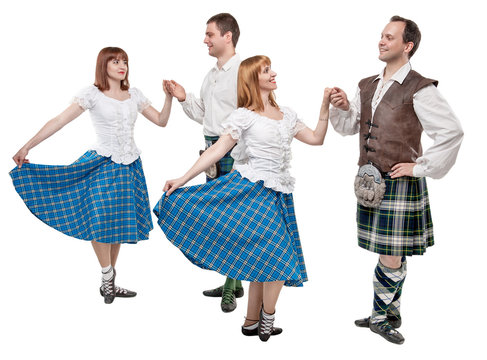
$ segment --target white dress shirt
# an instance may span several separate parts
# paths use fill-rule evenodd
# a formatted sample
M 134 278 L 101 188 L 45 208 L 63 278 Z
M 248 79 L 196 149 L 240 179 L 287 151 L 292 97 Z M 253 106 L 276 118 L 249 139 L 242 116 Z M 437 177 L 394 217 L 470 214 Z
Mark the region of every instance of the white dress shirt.
M 241 61 L 237 53 L 224 64 L 220 70 L 216 65 L 211 69 L 204 79 L 200 92 L 200 99 L 191 93 L 187 94 L 185 101 L 181 102 L 182 107 L 187 116 L 197 122 L 203 125 L 203 134 L 209 136 L 220 136 L 223 129 L 222 124 L 237 107 L 237 85 L 238 69 Z
M 434 85 L 430 84 L 416 92 L 413 97 L 413 108 L 425 132 L 434 142 L 432 146 L 426 150 L 424 154 L 416 160 L 416 164 L 413 169 L 413 176 L 420 177 L 442 178 L 449 171 L 454 164 L 463 138 L 463 131 L 459 121 L 446 101 Z M 343 111 L 334 107 L 330 110 L 330 121 L 337 132 L 343 135 L 352 135 L 360 132 L 360 114 L 361 108 L 360 89 L 357 89 L 355 98 L 350 103 L 349 111 Z M 383 79 L 384 69 L 378 77 L 379 81 L 372 100 L 372 119 L 378 105 L 389 88 L 396 80 L 401 85 L 411 69 L 409 62 L 404 65 L 385 83 Z

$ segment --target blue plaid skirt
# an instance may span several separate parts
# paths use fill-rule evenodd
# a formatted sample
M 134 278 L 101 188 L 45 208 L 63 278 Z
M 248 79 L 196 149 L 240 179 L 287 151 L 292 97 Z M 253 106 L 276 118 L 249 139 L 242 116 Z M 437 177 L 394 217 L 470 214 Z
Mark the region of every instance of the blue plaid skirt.
M 236 170 L 230 173 L 205 184 L 177 189 L 171 196 L 163 195 L 155 207 L 154 212 L 158 218 L 158 223 L 169 240 L 194 264 L 204 269 L 209 269 L 233 279 L 259 282 L 284 281 L 286 286 L 302 286 L 307 277 L 295 215 L 292 194 L 284 194 L 265 187 L 261 181 L 255 183 L 243 178 Z
M 383 255 L 402 256 L 421 255 L 425 252 L 427 247 L 434 245 L 433 226 L 426 183 L 425 178 L 403 177 L 392 179 L 386 176 L 386 190 L 384 198 L 379 208 L 369 208 L 358 204 L 357 209 L 358 242 L 359 246 L 373 252 Z
M 21 169 L 15 168 L 10 173 L 15 188 L 31 212 L 42 221 L 48 225 L 65 234 L 79 239 L 104 243 L 135 243 L 140 240 L 146 240 L 150 231 L 153 227 L 145 179 L 140 158 L 128 165 L 113 163 L 110 158 L 98 155 L 95 151 L 88 151 L 73 164 L 64 166 L 57 166 L 33 164 L 24 164 Z

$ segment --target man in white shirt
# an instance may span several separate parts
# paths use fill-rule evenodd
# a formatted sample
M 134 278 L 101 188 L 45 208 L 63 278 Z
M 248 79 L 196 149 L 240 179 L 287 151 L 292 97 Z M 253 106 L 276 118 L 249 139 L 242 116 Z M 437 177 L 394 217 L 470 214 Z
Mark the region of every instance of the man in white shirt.
M 207 46 L 209 55 L 217 58 L 217 62 L 204 79 L 200 92 L 200 99 L 191 93 L 186 94 L 185 90 L 178 82 L 172 81 L 170 87 L 172 95 L 178 99 L 188 117 L 203 125 L 203 131 L 207 148 L 217 141 L 223 129 L 222 124 L 237 107 L 237 83 L 238 69 L 241 61 L 235 50 L 240 33 L 238 24 L 234 17 L 227 13 L 220 13 L 208 19 L 204 42 Z M 221 308 L 223 312 L 232 312 L 236 307 L 236 297 L 242 297 L 244 293 L 241 281 L 227 278 L 225 284 L 215 289 L 203 291 L 204 296 L 217 297 L 222 297 Z M 229 151 L 207 174 L 207 182 L 230 172 L 233 166 L 233 160 Z
M 454 164 L 463 138 L 463 131 L 458 120 L 445 100 L 437 90 L 437 81 L 425 78 L 411 69 L 409 60 L 419 46 L 421 34 L 416 24 L 410 20 L 395 15 L 383 30 L 379 44 L 379 59 L 387 64 L 381 74 L 361 80 L 354 100 L 349 102 L 343 89 L 335 88 L 331 96 L 332 109 L 329 118 L 336 131 L 343 135 L 360 134 L 359 174 L 356 181 L 356 192 L 358 200 L 357 217 L 359 246 L 379 254 L 379 261 L 374 274 L 374 299 L 372 316 L 354 322 L 358 327 L 368 327 L 392 343 L 403 344 L 404 338 L 396 329 L 401 326 L 400 299 L 406 274 L 406 256 L 421 255 L 434 244 L 432 223 L 425 177 L 442 178 Z M 423 129 L 435 142 L 423 155 L 421 145 L 421 134 Z

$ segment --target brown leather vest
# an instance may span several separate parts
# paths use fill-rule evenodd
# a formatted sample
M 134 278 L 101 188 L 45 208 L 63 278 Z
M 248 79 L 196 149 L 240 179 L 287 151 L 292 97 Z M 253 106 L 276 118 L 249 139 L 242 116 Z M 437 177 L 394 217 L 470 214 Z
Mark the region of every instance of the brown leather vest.
M 438 81 L 422 77 L 419 73 L 411 70 L 401 84 L 396 81 L 389 88 L 378 105 L 372 119 L 372 100 L 379 81 L 377 75 L 364 79 L 359 82 L 361 104 L 360 136 L 360 151 L 359 166 L 369 163 L 376 165 L 382 172 L 387 173 L 397 163 L 408 163 L 415 162 L 418 157 L 422 156 L 421 135 L 423 129 L 413 108 L 413 95 L 422 88 L 430 84 L 437 86 Z

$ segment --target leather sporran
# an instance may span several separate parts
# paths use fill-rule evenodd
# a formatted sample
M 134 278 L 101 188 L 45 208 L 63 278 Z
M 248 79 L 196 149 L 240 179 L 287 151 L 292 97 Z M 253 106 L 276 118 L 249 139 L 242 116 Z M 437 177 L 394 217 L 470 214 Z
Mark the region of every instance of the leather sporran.
M 205 170 L 205 173 L 208 178 L 214 179 L 219 177 L 221 173 L 220 162 L 217 162 L 209 167 L 209 168 Z M 200 150 L 199 153 L 200 156 L 206 151 L 204 150 Z
M 355 192 L 358 203 L 366 207 L 379 208 L 382 201 L 386 190 L 386 184 L 379 170 L 374 166 L 370 164 L 367 164 L 360 167 L 354 183 Z

